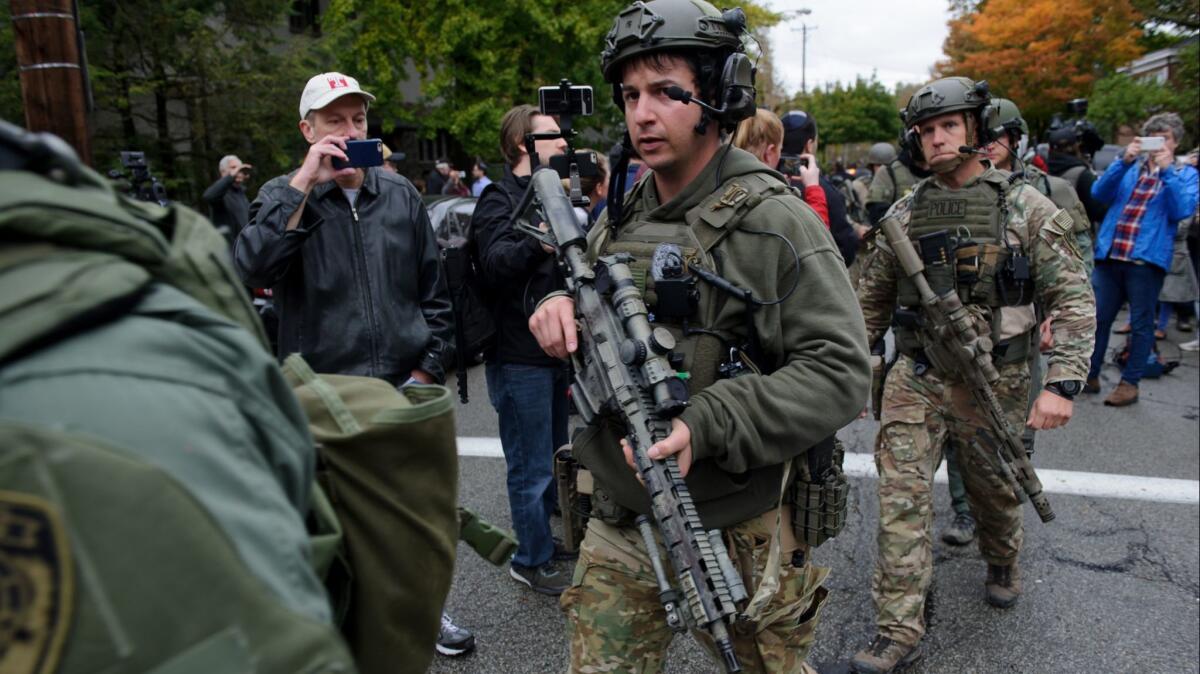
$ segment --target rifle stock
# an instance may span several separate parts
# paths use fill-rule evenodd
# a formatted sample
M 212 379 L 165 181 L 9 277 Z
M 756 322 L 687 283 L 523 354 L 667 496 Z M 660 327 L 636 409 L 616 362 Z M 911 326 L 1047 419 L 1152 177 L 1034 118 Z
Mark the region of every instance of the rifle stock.
M 977 403 L 983 411 L 993 434 L 981 433 L 980 439 L 996 453 L 1000 469 L 1020 500 L 1027 496 L 1043 522 L 1050 522 L 1056 517 L 1043 492 L 1043 487 L 1027 456 L 1020 435 L 1008 423 L 992 387 L 1001 378 L 991 358 L 992 343 L 989 337 L 977 335 L 970 313 L 953 289 L 939 296 L 934 292 L 924 274 L 925 265 L 912 242 L 894 219 L 885 219 L 880 225 L 904 272 L 917 288 L 924 311 L 924 325 L 920 328 L 928 336 L 926 353 L 933 367 L 944 373 L 959 373 L 964 379 Z

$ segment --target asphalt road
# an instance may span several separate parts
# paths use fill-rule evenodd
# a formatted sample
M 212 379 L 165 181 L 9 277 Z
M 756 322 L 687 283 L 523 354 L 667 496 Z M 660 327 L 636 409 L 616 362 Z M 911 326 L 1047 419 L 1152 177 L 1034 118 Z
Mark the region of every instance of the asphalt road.
M 1051 494 L 1058 519 L 1044 526 L 1027 507 L 1025 545 L 1021 560 L 1026 593 L 1010 612 L 991 608 L 983 601 L 984 564 L 973 546 L 957 549 L 935 542 L 935 577 L 924 660 L 908 671 L 920 673 L 995 672 L 1198 672 L 1200 665 L 1200 510 L 1198 505 Z M 1200 479 L 1200 370 L 1195 352 L 1182 354 L 1183 365 L 1162 380 L 1142 382 L 1140 404 L 1118 410 L 1101 406 L 1102 396 L 1080 397 L 1068 428 L 1040 435 L 1034 462 L 1037 468 L 1194 480 Z M 531 592 L 460 544 L 459 562 L 448 608 L 457 621 L 476 632 L 477 651 L 455 659 L 438 656 L 430 671 L 441 673 L 540 673 L 565 671 L 568 654 L 565 622 L 555 600 Z M 846 672 L 846 661 L 872 637 L 875 618 L 869 593 L 877 515 L 876 480 L 855 478 L 849 522 L 843 534 L 815 552 L 816 562 L 834 569 L 827 584 L 831 592 L 809 661 L 823 673 Z M 499 525 L 510 526 L 502 459 L 465 457 L 460 462 L 460 501 Z M 487 400 L 482 367 L 471 369 L 471 403 L 458 409 L 458 434 L 465 437 L 497 437 L 496 417 Z M 665 671 L 674 673 L 719 671 L 686 636 L 673 643 Z M 839 433 L 851 452 L 871 453 L 875 422 L 861 419 Z M 937 529 L 948 525 L 950 509 L 945 486 L 936 488 Z M 1172 331 L 1163 349 L 1169 358 L 1178 353 L 1173 344 L 1193 337 Z M 1105 367 L 1105 395 L 1120 377 L 1115 367 Z

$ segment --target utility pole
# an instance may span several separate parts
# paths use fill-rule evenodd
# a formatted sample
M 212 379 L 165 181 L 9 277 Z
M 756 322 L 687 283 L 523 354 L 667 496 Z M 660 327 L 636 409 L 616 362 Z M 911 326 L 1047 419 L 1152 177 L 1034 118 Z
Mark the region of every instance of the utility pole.
M 77 9 L 74 0 L 10 0 L 11 16 L 15 39 L 14 44 L 19 70 L 26 126 L 30 131 L 49 132 L 62 138 L 73 147 L 85 163 L 91 164 L 90 139 L 87 116 L 88 103 Z
M 807 36 L 809 32 L 813 31 L 818 27 L 808 25 L 802 21 L 800 30 L 792 29 L 793 32 L 801 32 L 802 36 L 802 74 L 801 93 L 806 95 L 806 56 Z
M 800 32 L 802 35 L 802 72 L 801 95 L 806 94 L 806 53 L 807 37 L 808 33 L 816 29 L 816 26 L 810 26 L 802 21 L 800 29 L 791 28 L 791 32 Z M 790 20 L 812 14 L 811 9 L 805 8 L 800 9 L 789 11 L 783 13 L 785 20 Z

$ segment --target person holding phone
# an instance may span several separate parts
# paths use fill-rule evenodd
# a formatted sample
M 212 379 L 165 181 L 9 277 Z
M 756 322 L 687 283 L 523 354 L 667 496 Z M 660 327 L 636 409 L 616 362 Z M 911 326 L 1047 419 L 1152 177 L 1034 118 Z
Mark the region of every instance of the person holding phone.
M 279 316 L 278 354 L 300 353 L 317 372 L 377 377 L 399 385 L 411 380 L 422 383 L 442 382 L 452 342 L 451 306 L 440 268 L 436 240 L 418 192 L 405 177 L 377 168 L 383 156 L 374 143 L 352 144 L 366 139 L 368 106 L 376 97 L 360 88 L 357 79 L 333 71 L 310 78 L 300 98 L 298 129 L 310 146 L 301 165 L 294 171 L 265 183 L 250 208 L 250 222 L 236 238 L 235 265 L 247 286 L 273 289 Z M 334 160 L 349 162 L 344 168 L 334 168 Z
M 247 223 L 249 215 L 249 203 L 245 191 L 245 184 L 251 175 L 252 165 L 243 163 L 236 155 L 227 155 L 221 159 L 218 165 L 220 178 L 204 192 L 202 198 L 208 204 L 212 223 L 226 239 L 232 248 L 235 237 Z
M 1113 321 L 1124 303 L 1129 302 L 1132 333 L 1129 358 L 1122 371 L 1120 383 L 1104 401 L 1109 406 L 1125 406 L 1138 402 L 1138 386 L 1154 342 L 1155 310 L 1166 273 L 1170 267 L 1177 224 L 1196 212 L 1199 188 L 1197 170 L 1191 166 L 1175 166 L 1174 153 L 1184 133 L 1184 126 L 1179 114 L 1168 112 L 1154 115 L 1142 126 L 1142 134 L 1128 145 L 1118 161 L 1114 161 L 1092 187 L 1092 197 L 1109 207 L 1096 236 L 1093 281 L 1097 307 L 1097 335 L 1084 393 L 1100 393 L 1099 377 Z

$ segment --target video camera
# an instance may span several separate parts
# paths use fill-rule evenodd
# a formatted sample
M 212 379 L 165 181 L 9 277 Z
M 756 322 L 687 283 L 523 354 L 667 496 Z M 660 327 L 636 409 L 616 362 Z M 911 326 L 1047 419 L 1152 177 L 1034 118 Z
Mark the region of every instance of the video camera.
M 535 150 L 535 141 L 563 138 L 567 146 L 565 154 L 550 156 L 549 165 L 562 179 L 570 180 L 571 188 L 569 196 L 573 205 L 584 208 L 589 207 L 589 200 L 582 194 L 579 178 L 584 177 L 593 177 L 598 175 L 597 159 L 594 152 L 580 153 L 574 149 L 573 140 L 577 133 L 572 127 L 574 116 L 592 116 L 594 109 L 592 86 L 572 85 L 568 79 L 562 79 L 558 86 L 539 87 L 539 108 L 541 115 L 558 117 L 560 132 L 526 133 L 524 140 L 534 170 L 539 164 L 539 158 Z
M 1088 100 L 1084 98 L 1077 98 L 1067 102 L 1065 107 L 1069 116 L 1065 121 L 1060 114 L 1055 114 L 1050 125 L 1048 140 L 1050 147 L 1067 145 L 1073 142 L 1077 144 L 1082 152 L 1090 157 L 1104 146 L 1104 142 L 1095 126 L 1086 119 L 1088 108 Z
M 164 207 L 170 204 L 165 188 L 150 171 L 145 157 L 145 153 L 140 151 L 121 151 L 120 160 L 125 172 L 113 169 L 108 174 L 109 178 L 118 181 L 124 181 L 125 185 L 118 186 L 120 190 L 129 197 L 146 202 L 155 203 Z

